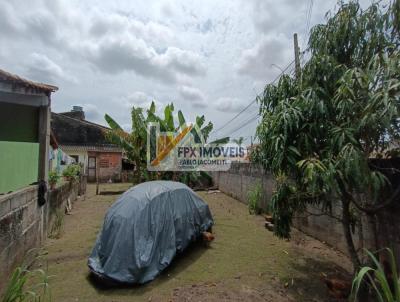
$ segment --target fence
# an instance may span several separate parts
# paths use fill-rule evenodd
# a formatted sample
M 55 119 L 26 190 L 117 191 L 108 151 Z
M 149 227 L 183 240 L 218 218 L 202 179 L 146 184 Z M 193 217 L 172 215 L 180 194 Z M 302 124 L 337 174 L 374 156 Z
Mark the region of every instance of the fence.
M 84 194 L 86 187 L 86 178 L 81 178 L 81 182 L 65 182 L 53 190 L 49 191 L 47 195 L 47 201 L 43 206 L 39 206 L 38 201 L 38 185 L 33 185 L 5 195 L 0 195 L 0 293 L 5 286 L 9 276 L 15 266 L 21 263 L 25 256 L 26 252 L 33 248 L 40 247 L 46 238 L 50 230 L 57 210 L 64 209 L 67 203 L 68 199 L 72 202 L 76 200 L 79 194 Z
M 247 197 L 248 191 L 252 189 L 257 182 L 262 183 L 263 195 L 263 199 L 260 206 L 266 211 L 275 187 L 275 182 L 273 176 L 267 172 L 259 165 L 246 163 L 232 163 L 231 168 L 227 171 L 212 172 L 211 174 L 215 185 L 223 192 L 247 204 Z M 323 213 L 319 207 L 308 207 L 307 213 L 298 214 L 293 221 L 294 227 L 315 238 L 332 246 L 347 254 L 347 247 L 341 223 L 337 218 L 341 218 L 341 204 L 339 200 L 332 208 L 331 216 L 322 215 Z M 400 205 L 396 204 L 382 211 L 376 216 L 377 223 L 376 227 L 377 239 L 379 246 L 387 246 L 392 248 L 397 256 L 400 260 L 400 226 L 399 222 L 400 212 Z M 358 227 L 355 227 L 353 234 L 353 240 L 358 250 L 364 247 L 374 246 L 374 235 L 367 218 L 364 214 L 361 219 L 363 227 L 361 231 Z M 393 186 L 399 186 L 399 176 L 391 179 Z

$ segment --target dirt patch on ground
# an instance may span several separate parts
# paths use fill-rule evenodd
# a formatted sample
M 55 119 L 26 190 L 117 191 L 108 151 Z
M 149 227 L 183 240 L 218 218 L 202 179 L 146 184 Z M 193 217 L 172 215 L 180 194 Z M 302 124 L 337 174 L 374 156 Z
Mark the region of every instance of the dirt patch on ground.
M 102 223 L 106 211 L 118 196 L 104 195 L 97 196 L 93 193 L 96 187 L 89 185 L 87 198 L 76 201 L 71 215 L 66 216 L 63 234 L 60 239 L 48 239 L 45 247 L 48 251 L 48 266 L 49 274 L 54 276 L 51 281 L 51 292 L 54 301 L 212 301 L 330 301 L 324 284 L 322 280 L 323 276 L 337 272 L 344 273 L 350 268 L 350 263 L 345 256 L 321 243 L 299 232 L 294 232 L 291 242 L 279 240 L 263 227 L 263 217 L 248 215 L 247 206 L 222 193 L 209 194 L 205 192 L 197 192 L 210 205 L 216 224 L 213 229 L 216 239 L 209 248 L 199 245 L 195 245 L 174 260 L 170 267 L 151 283 L 139 286 L 112 288 L 100 286 L 90 278 L 86 262 Z M 129 184 L 115 184 L 110 186 L 109 190 L 117 191 L 127 189 Z

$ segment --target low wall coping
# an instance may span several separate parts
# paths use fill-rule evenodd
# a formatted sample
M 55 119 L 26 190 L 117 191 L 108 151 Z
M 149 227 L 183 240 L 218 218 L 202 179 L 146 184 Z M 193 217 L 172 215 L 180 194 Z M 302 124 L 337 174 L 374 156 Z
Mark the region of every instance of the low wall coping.
M 29 186 L 22 188 L 16 191 L 15 191 L 5 194 L 0 195 L 0 202 L 16 197 L 18 195 L 26 194 L 26 193 L 37 190 L 37 185 L 29 185 Z

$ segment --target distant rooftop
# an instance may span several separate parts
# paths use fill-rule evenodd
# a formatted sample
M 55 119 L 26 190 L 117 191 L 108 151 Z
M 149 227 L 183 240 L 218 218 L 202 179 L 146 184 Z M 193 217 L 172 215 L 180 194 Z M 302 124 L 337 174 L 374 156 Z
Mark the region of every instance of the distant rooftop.
M 73 106 L 72 110 L 67 112 L 61 112 L 57 114 L 59 114 L 73 118 L 81 120 L 85 120 L 85 112 L 83 111 L 83 107 L 79 106 Z
M 51 113 L 51 129 L 54 135 L 62 149 L 73 151 L 86 151 L 121 152 L 122 150 L 117 146 L 111 143 L 106 139 L 105 134 L 110 128 L 91 122 L 85 120 L 83 108 L 76 108 L 76 105 L 71 112 Z M 79 114 L 76 116 L 73 114 Z

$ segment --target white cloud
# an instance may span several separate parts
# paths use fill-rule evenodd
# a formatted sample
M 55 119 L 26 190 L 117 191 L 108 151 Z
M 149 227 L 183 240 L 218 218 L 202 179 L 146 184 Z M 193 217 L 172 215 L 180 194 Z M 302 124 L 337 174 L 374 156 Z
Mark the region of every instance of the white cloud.
M 244 105 L 238 98 L 222 97 L 223 98 L 219 98 L 216 102 L 215 108 L 219 111 L 224 112 L 231 112 L 236 113 L 243 109 L 245 107 Z
M 174 10 L 172 6 L 172 3 L 168 2 L 166 2 L 161 5 L 160 10 L 163 16 L 169 18 L 167 17 L 172 17 L 174 14 Z
M 160 54 L 152 47 L 147 44 L 143 39 L 139 39 L 134 36 L 125 33 L 121 35 L 116 34 L 103 36 L 96 44 L 91 44 L 87 45 L 87 58 L 99 68 L 103 71 L 109 73 L 119 73 L 125 71 L 133 71 L 137 74 L 142 76 L 160 80 L 165 83 L 178 82 L 181 76 L 203 76 L 205 73 L 205 69 L 201 61 L 201 57 L 193 52 L 184 50 L 174 47 L 168 47 L 165 52 Z
M 154 102 L 156 107 L 156 114 L 162 114 L 164 105 L 160 102 L 156 100 L 154 96 L 151 96 L 141 91 L 136 91 L 134 92 L 129 94 L 118 98 L 116 101 L 118 104 L 122 106 L 125 110 L 128 109 L 130 110 L 133 107 L 140 107 L 144 109 L 144 113 L 149 109 L 152 102 Z
M 194 52 L 180 49 L 176 47 L 168 47 L 165 53 L 159 55 L 154 58 L 154 62 L 161 67 L 167 69 L 171 69 L 186 75 L 197 76 L 204 76 L 206 72 L 205 66 L 203 64 L 202 59 L 200 55 Z
M 149 102 L 153 98 L 149 96 L 145 93 L 141 91 L 137 91 L 129 95 L 124 98 L 125 100 L 129 105 L 130 106 L 135 105 L 136 107 Z
M 179 92 L 184 101 L 188 101 L 195 107 L 199 108 L 203 108 L 207 106 L 207 103 L 206 103 L 204 94 L 197 88 L 186 86 L 185 87 L 184 85 L 179 87 Z
M 14 11 L 14 7 L 9 3 L 5 1 L 1 3 L 0 18 L 0 26 L 2 34 L 11 36 L 22 31 L 24 26 L 23 22 L 21 22 L 17 15 L 16 15 Z
M 58 41 L 59 36 L 57 20 L 55 19 L 53 14 L 49 11 L 44 10 L 38 11 L 31 14 L 27 17 L 25 26 L 25 30 L 28 35 L 31 34 L 38 37 L 42 41 L 47 44 L 52 44 Z
M 197 24 L 197 28 L 201 33 L 205 34 L 209 32 L 213 31 L 214 27 L 213 21 L 211 19 L 207 19 L 205 22 Z
M 290 42 L 283 36 L 278 36 L 276 37 L 266 37 L 260 41 L 253 47 L 243 51 L 239 62 L 237 68 L 240 74 L 248 75 L 256 79 L 269 80 L 271 79 L 271 75 L 276 74 L 276 68 L 271 64 L 279 65 L 283 66 L 290 56 L 291 48 L 289 51 Z
M 26 75 L 30 78 L 34 79 L 37 81 L 55 83 L 55 84 L 61 79 L 67 80 L 73 82 L 77 81 L 72 76 L 67 75 L 59 65 L 45 55 L 40 53 L 33 53 L 29 56 L 29 60 L 26 64 Z
M 85 114 L 85 119 L 88 121 L 96 123 L 103 125 L 106 125 L 106 123 L 104 119 L 104 114 L 100 112 L 100 111 L 97 105 L 89 103 L 82 103 L 84 104 L 79 104 L 77 105 L 82 107 Z
M 123 15 L 118 13 L 97 13 L 92 19 L 89 26 L 90 33 L 97 37 L 112 34 L 110 35 L 116 34 L 127 33 L 132 36 L 139 37 L 146 41 L 155 45 L 162 45 L 171 41 L 174 37 L 174 33 L 166 26 L 156 22 L 150 21 L 146 23 L 133 18 L 127 15 Z
M 176 39 L 174 31 L 169 27 L 154 20 L 143 21 L 131 14 L 105 10 L 98 7 L 91 10 L 78 10 L 73 8 L 73 4 L 60 0 L 49 1 L 45 6 L 38 0 L 32 11 L 20 11 L 19 2 L 12 5 L 6 4 L 3 11 L 7 14 L 0 19 L 1 31 L 15 33 L 11 38 L 28 41 L 34 37 L 36 44 L 41 44 L 39 49 L 53 48 L 74 60 L 82 60 L 93 63 L 100 71 L 113 74 L 124 72 L 133 72 L 144 77 L 158 80 L 164 83 L 177 82 L 182 78 L 201 76 L 205 75 L 206 69 L 201 56 L 195 51 L 185 49 L 176 45 Z
M 56 84 L 60 89 L 52 97 L 52 108 L 55 112 L 68 110 L 77 103 L 89 104 L 88 115 L 101 120 L 106 111 L 122 125 L 130 125 L 130 108 L 133 104 L 147 107 L 153 98 L 165 102 L 174 102 L 176 110 L 181 109 L 188 120 L 194 120 L 197 113 L 192 107 L 199 107 L 208 120 L 212 120 L 216 128 L 226 122 L 241 108 L 238 100 L 249 101 L 262 91 L 264 85 L 280 72 L 272 63 L 284 68 L 293 58 L 293 32 L 298 31 L 302 43 L 306 21 L 306 10 L 310 0 L 247 0 L 239 1 L 219 0 L 188 1 L 184 0 L 130 1 L 122 0 L 108 1 L 30 0 L 28 10 L 24 1 L 2 1 L 0 12 L 0 68 L 35 80 Z M 336 0 L 315 1 L 311 24 L 321 22 L 327 9 L 334 7 Z M 163 109 L 163 103 L 158 103 L 157 108 Z M 235 96 L 235 98 L 218 98 L 222 96 Z
M 291 35 L 294 30 L 303 29 L 298 25 L 303 25 L 305 22 L 306 11 L 309 4 L 309 0 L 300 0 L 295 1 L 291 0 L 283 0 L 278 4 L 273 0 L 251 0 L 253 7 L 253 18 L 256 29 L 261 32 L 268 34 L 272 32 L 283 32 Z

